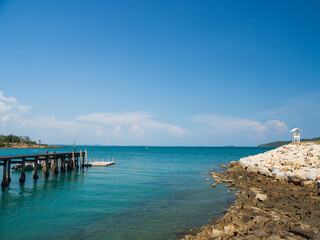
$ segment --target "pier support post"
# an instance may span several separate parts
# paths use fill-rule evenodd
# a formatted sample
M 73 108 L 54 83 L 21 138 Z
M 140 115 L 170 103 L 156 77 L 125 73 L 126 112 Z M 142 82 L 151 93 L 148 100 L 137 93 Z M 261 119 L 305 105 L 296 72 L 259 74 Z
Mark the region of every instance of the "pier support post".
M 65 158 L 63 155 L 61 158 L 61 172 L 65 172 Z
M 73 169 L 75 169 L 76 168 L 75 163 L 75 159 L 74 152 L 72 152 L 72 156 L 73 164 Z
M 11 180 L 10 174 L 11 170 L 10 166 L 11 168 L 11 159 L 8 160 L 7 175 L 7 182 L 9 183 Z
M 80 157 L 76 156 L 76 169 L 80 168 L 79 167 L 79 158 Z
M 54 159 L 55 157 L 54 164 L 54 172 L 55 174 L 59 174 L 59 166 L 58 159 L 55 155 Z
M 67 161 L 67 168 L 68 170 L 72 170 L 72 164 L 70 158 L 70 157 L 68 154 Z
M 83 167 L 82 162 L 82 152 L 80 149 L 79 162 L 80 168 L 82 168 Z
M 88 163 L 87 150 L 85 150 L 85 155 L 87 167 L 88 167 Z
M 44 174 L 45 172 L 45 177 L 48 177 L 49 175 L 49 158 L 50 157 L 46 156 L 45 163 L 45 170 Z
M 50 165 L 50 169 L 52 172 L 54 163 L 54 158 L 51 158 Z
M 7 162 L 8 161 L 4 160 L 3 165 L 3 180 L 1 184 L 2 187 L 7 187 L 8 185 L 7 178 L 6 174 L 7 176 Z
M 82 166 L 84 169 L 84 162 L 85 156 L 85 152 L 83 152 L 82 155 Z
M 23 158 L 22 161 L 21 176 L 19 180 L 20 183 L 24 183 L 25 181 L 26 176 L 25 173 L 25 158 Z
M 34 168 L 33 179 L 38 179 L 38 173 L 37 175 L 38 165 L 38 158 L 36 158 L 34 164 Z

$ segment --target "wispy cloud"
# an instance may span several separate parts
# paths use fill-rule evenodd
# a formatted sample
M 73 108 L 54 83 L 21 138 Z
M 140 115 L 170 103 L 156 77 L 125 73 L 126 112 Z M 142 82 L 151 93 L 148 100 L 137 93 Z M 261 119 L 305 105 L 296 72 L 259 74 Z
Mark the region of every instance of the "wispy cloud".
M 264 138 L 269 131 L 275 134 L 281 134 L 289 130 L 288 129 L 285 123 L 281 121 L 277 120 L 269 120 L 265 122 L 261 122 L 249 119 L 241 118 L 235 118 L 227 116 L 222 115 L 210 114 L 204 115 L 198 115 L 193 117 L 193 121 L 207 126 L 212 133 L 216 133 L 222 135 L 239 135 L 241 134 L 245 136 L 255 136 L 260 138 Z
M 4 96 L 4 92 L 2 91 L 0 91 L 0 100 L 4 101 L 5 102 L 12 103 L 16 103 L 17 101 L 17 99 L 13 97 L 6 97 Z
M 0 129 L 3 130 L 4 128 L 4 124 L 6 124 L 11 121 L 14 122 L 20 119 L 19 115 L 20 116 L 24 114 L 29 111 L 31 107 L 23 105 L 18 102 L 16 98 L 12 97 L 6 97 L 2 91 L 0 91 L 0 118 L 1 122 Z
M 118 135 L 122 132 L 127 132 L 127 134 L 139 136 L 144 136 L 147 132 L 160 131 L 164 131 L 171 134 L 176 135 L 182 135 L 188 133 L 188 130 L 181 128 L 181 127 L 161 122 L 155 120 L 153 115 L 147 112 L 130 112 L 126 113 L 95 113 L 87 115 L 81 115 L 75 119 L 89 122 L 102 124 L 108 127 L 112 127 L 115 134 Z

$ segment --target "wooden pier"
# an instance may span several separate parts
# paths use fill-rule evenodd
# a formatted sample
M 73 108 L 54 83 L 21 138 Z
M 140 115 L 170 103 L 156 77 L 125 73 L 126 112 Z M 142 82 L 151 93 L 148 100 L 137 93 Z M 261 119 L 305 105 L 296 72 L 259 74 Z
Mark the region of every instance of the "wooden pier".
M 0 156 L 0 166 L 3 166 L 3 178 L 1 186 L 6 188 L 11 180 L 10 175 L 11 168 L 11 164 L 21 164 L 21 176 L 19 180 L 21 183 L 25 182 L 26 175 L 25 174 L 25 170 L 26 162 L 30 162 L 33 163 L 33 179 L 38 179 L 38 164 L 41 164 L 46 177 L 50 176 L 49 175 L 49 169 L 51 169 L 54 174 L 58 174 L 60 170 L 62 172 L 69 170 L 74 170 L 88 166 L 87 151 L 81 152 L 53 153 L 39 154 L 27 155 L 5 156 Z M 85 162 L 85 157 L 86 159 L 86 165 Z

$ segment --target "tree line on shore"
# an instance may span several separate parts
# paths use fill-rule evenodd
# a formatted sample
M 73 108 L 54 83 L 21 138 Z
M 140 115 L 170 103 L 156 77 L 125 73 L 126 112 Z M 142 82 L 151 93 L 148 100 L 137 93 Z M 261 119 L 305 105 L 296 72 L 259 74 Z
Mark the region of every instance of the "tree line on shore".
M 0 148 L 9 147 L 13 145 L 25 144 L 28 145 L 35 145 L 37 144 L 36 141 L 32 141 L 28 136 L 18 136 L 11 134 L 9 135 L 0 135 Z M 41 144 L 42 146 L 46 146 L 48 144 Z

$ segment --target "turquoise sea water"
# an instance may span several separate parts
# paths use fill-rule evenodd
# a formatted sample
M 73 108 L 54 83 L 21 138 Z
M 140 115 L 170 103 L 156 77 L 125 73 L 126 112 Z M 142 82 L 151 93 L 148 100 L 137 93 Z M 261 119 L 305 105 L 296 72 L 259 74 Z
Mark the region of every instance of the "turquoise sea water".
M 237 160 L 242 157 L 259 153 L 269 150 L 271 148 L 241 147 L 147 147 L 104 147 L 78 146 L 76 151 L 87 149 L 89 158 L 102 158 L 113 157 L 116 163 L 112 166 L 99 168 L 86 168 L 82 170 L 67 172 L 57 175 L 52 174 L 46 179 L 40 170 L 38 173 L 40 178 L 36 181 L 32 179 L 32 171 L 26 172 L 26 182 L 21 186 L 19 182 L 20 173 L 12 171 L 11 176 L 12 180 L 8 189 L 2 189 L 0 196 L 0 239 L 110 239 L 175 239 L 178 232 L 210 223 L 210 219 L 222 217 L 222 213 L 235 199 L 234 194 L 227 194 L 227 189 L 223 183 L 215 188 L 211 188 L 212 181 L 205 181 L 209 176 L 209 170 L 221 170 L 220 165 Z M 0 155 L 37 154 L 38 149 L 0 149 Z M 72 152 L 72 147 L 65 149 L 54 149 L 58 152 Z M 0 178 L 2 181 L 2 168 L 0 168 Z

